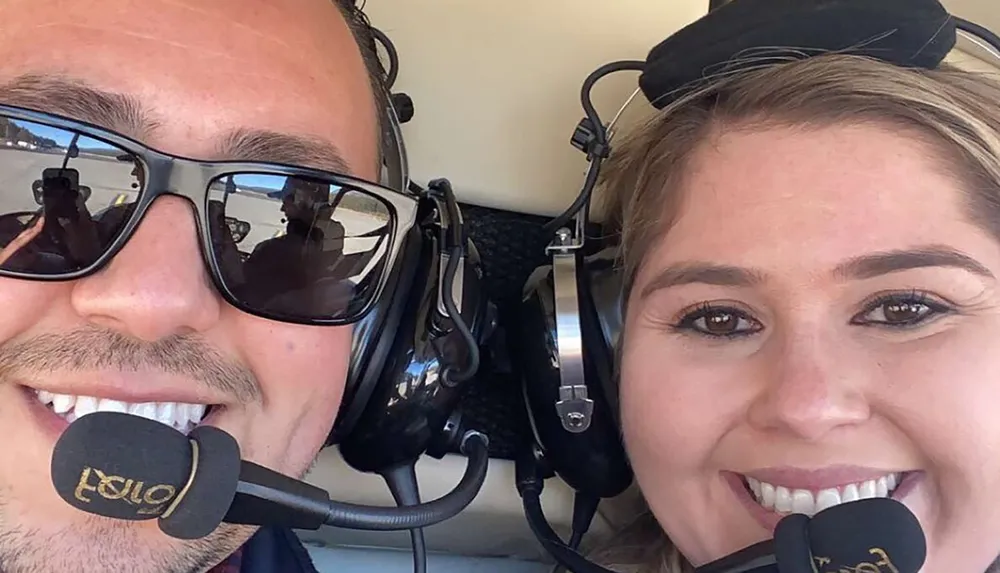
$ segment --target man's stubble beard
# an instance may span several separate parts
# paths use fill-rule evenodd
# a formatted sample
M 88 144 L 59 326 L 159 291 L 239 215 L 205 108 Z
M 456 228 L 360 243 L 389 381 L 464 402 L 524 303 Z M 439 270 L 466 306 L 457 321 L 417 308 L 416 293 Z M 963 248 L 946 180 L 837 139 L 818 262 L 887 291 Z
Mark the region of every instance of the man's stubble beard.
M 16 504 L 16 494 L 0 478 L 0 573 L 108 573 L 202 573 L 223 561 L 251 537 L 257 527 L 224 524 L 206 538 L 190 541 L 172 540 L 164 535 L 150 531 L 148 525 L 78 513 L 79 518 L 55 531 L 43 531 L 21 523 L 19 513 L 26 510 Z M 18 343 L 0 344 L 0 387 L 10 383 L 10 374 L 22 371 L 33 373 L 110 367 L 125 370 L 146 367 L 189 376 L 246 402 L 259 395 L 259 388 L 251 373 L 240 365 L 229 363 L 194 337 L 177 337 L 154 344 L 139 343 L 119 333 L 94 327 L 88 327 L 64 334 L 41 336 Z
M 14 523 L 8 491 L 0 484 L 0 573 L 114 572 L 121 573 L 203 573 L 220 563 L 238 549 L 256 531 L 255 527 L 224 524 L 206 538 L 190 541 L 169 540 L 165 537 L 156 540 L 155 545 L 148 545 L 148 530 L 138 528 L 137 524 L 95 516 L 89 516 L 56 532 L 44 532 Z

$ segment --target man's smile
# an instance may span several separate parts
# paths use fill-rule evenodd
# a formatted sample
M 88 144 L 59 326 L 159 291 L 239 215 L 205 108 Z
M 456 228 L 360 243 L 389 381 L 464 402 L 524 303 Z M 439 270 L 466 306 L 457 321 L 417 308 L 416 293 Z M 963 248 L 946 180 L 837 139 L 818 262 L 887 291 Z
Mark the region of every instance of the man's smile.
M 81 417 L 97 412 L 118 412 L 127 413 L 151 420 L 158 421 L 182 432 L 188 433 L 201 422 L 210 406 L 202 404 L 195 404 L 179 402 L 130 402 L 108 398 L 101 398 L 79 395 L 55 394 L 45 391 L 35 391 L 36 398 L 54 413 L 70 423 Z

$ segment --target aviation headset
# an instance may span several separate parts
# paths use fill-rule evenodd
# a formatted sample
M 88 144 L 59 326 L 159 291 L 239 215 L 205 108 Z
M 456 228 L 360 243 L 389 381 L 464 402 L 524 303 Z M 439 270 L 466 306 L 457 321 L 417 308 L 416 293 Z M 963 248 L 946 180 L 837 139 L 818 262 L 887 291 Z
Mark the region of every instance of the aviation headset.
M 485 293 L 480 255 L 467 234 L 462 214 L 448 180 L 432 180 L 425 190 L 410 181 L 401 125 L 413 118 L 413 102 L 405 93 L 392 93 L 400 59 L 387 35 L 369 25 L 375 41 L 388 53 L 389 65 L 378 88 L 384 90 L 386 108 L 383 116 L 381 184 L 419 201 L 415 225 L 409 230 L 377 303 L 354 327 L 352 351 L 341 407 L 324 445 L 337 445 L 344 460 L 356 470 L 382 475 L 400 509 L 393 511 L 380 507 L 354 506 L 358 529 L 406 529 L 409 523 L 440 522 L 454 515 L 472 501 L 485 480 L 488 463 L 488 438 L 477 431 L 465 431 L 457 407 L 461 396 L 480 366 L 480 349 L 496 326 L 496 309 Z M 459 484 L 444 496 L 422 506 L 415 471 L 416 462 L 425 453 L 440 457 L 456 449 L 469 456 L 468 467 Z M 410 528 L 415 573 L 426 571 L 426 550 L 421 526 Z
M 609 573 L 603 568 L 583 558 L 576 550 L 595 513 L 599 499 L 618 496 L 632 483 L 632 475 L 620 436 L 614 357 L 622 322 L 622 278 L 615 265 L 615 247 L 586 241 L 589 206 L 602 161 L 610 155 L 613 122 L 605 127 L 590 100 L 590 90 L 603 76 L 626 69 L 641 72 L 638 89 L 619 111 L 616 120 L 639 91 L 654 108 L 661 109 L 713 71 L 734 71 L 739 56 L 753 55 L 753 66 L 841 50 L 908 67 L 936 68 L 955 45 L 958 31 L 1000 59 L 1000 38 L 986 28 L 951 15 L 935 0 L 731 0 L 655 46 L 644 61 L 615 61 L 596 70 L 583 83 L 581 98 L 586 117 L 578 124 L 570 143 L 587 154 L 589 167 L 582 190 L 571 207 L 546 225 L 547 236 L 555 237 L 546 249 L 552 262 L 535 270 L 525 285 L 519 330 L 511 341 L 517 344 L 526 409 L 532 428 L 533 443 L 516 459 L 516 483 L 531 530 L 560 566 L 577 573 Z M 565 543 L 546 522 L 539 500 L 545 479 L 557 475 L 576 491 L 571 540 Z
M 448 180 L 434 180 L 424 190 L 410 181 L 401 125 L 413 117 L 413 104 L 408 95 L 390 91 L 398 72 L 398 56 L 392 42 L 379 30 L 372 28 L 373 35 L 388 54 L 389 65 L 382 83 L 387 95 L 384 123 L 382 184 L 419 200 L 417 222 L 410 231 L 378 303 L 354 328 L 352 355 L 342 404 L 327 441 L 327 446 L 337 444 L 346 462 L 361 472 L 382 473 L 414 462 L 430 448 L 438 457 L 456 445 L 458 424 L 449 423 L 464 387 L 479 368 L 479 347 L 492 332 L 496 319 L 495 305 L 485 297 L 480 255 L 467 236 L 463 218 Z
M 358 506 L 358 514 L 370 517 L 376 515 L 398 525 L 404 519 L 422 515 L 439 522 L 455 514 L 471 502 L 485 480 L 488 461 L 488 439 L 480 433 L 463 428 L 458 404 L 469 382 L 478 373 L 481 347 L 496 328 L 497 310 L 486 294 L 480 255 L 468 236 L 462 214 L 448 180 L 433 180 L 425 190 L 411 182 L 400 125 L 413 117 L 413 101 L 405 94 L 391 92 L 398 70 L 399 58 L 387 35 L 371 26 L 372 34 L 388 53 L 389 67 L 383 79 L 387 107 L 384 119 L 382 184 L 401 193 L 412 193 L 419 201 L 416 223 L 410 230 L 377 304 L 355 325 L 351 360 L 341 406 L 326 445 L 338 444 L 343 459 L 357 471 L 381 474 L 401 511 L 394 513 Z M 424 453 L 439 457 L 456 449 L 470 456 L 463 480 L 447 495 L 422 506 L 414 465 Z M 428 561 L 422 528 L 410 528 L 415 573 L 425 572 Z

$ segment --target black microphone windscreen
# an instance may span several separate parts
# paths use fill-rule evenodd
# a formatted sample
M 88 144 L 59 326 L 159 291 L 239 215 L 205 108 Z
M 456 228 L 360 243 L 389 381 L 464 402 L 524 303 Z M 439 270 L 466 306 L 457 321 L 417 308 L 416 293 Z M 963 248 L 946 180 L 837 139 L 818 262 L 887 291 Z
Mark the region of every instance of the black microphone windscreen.
M 900 502 L 887 498 L 871 498 L 834 506 L 819 513 L 809 522 L 808 533 L 812 554 L 819 571 L 897 571 L 901 573 L 915 573 L 920 570 L 926 558 L 926 539 L 917 518 Z
M 646 67 L 639 80 L 640 89 L 655 108 L 661 109 L 674 100 L 678 89 L 720 72 L 834 52 L 857 54 L 908 67 L 936 68 L 953 48 L 957 39 L 955 22 L 938 0 L 734 0 L 677 32 L 652 49 L 646 60 Z
M 776 560 L 781 573 L 814 573 L 809 535 L 810 516 L 793 513 L 782 518 L 777 525 L 774 532 L 774 542 L 773 546 Z
M 161 423 L 123 413 L 111 412 L 97 412 L 80 418 L 69 425 L 56 443 L 51 461 L 51 479 L 58 494 L 69 504 L 83 511 L 116 519 L 141 520 L 157 518 L 170 506 L 188 480 L 192 463 L 189 441 L 185 435 Z
M 159 521 L 160 530 L 175 538 L 188 540 L 205 537 L 217 528 L 229 510 L 236 494 L 241 468 L 240 449 L 235 439 L 223 430 L 210 426 L 198 426 L 188 437 L 194 441 L 192 445 L 195 471 L 175 508 L 163 515 Z

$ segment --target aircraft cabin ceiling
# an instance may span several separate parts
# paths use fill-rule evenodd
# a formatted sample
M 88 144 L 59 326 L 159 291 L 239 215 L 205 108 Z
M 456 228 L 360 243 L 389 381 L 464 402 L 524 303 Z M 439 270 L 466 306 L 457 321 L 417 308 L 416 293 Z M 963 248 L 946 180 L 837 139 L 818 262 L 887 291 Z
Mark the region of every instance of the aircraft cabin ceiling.
M 586 165 L 584 156 L 567 143 L 582 113 L 579 101 L 580 84 L 588 74 L 602 64 L 618 59 L 643 59 L 650 48 L 671 33 L 706 13 L 709 0 L 510 0 L 498 3 L 463 0 L 367 0 L 365 8 L 374 24 L 386 32 L 398 49 L 402 66 L 395 88 L 413 96 L 416 112 L 414 119 L 403 127 L 414 180 L 421 184 L 434 177 L 451 178 L 460 200 L 477 205 L 547 215 L 558 213 L 577 195 Z M 635 88 L 635 73 L 625 72 L 604 79 L 595 89 L 594 101 L 603 118 L 610 119 Z M 1000 30 L 1000 3 L 996 0 L 943 0 L 951 12 Z M 644 111 L 641 106 L 630 106 L 638 118 Z
M 973 21 L 988 28 L 996 32 L 1000 32 L 1000 3 L 995 0 L 943 0 L 943 4 L 951 13 Z

